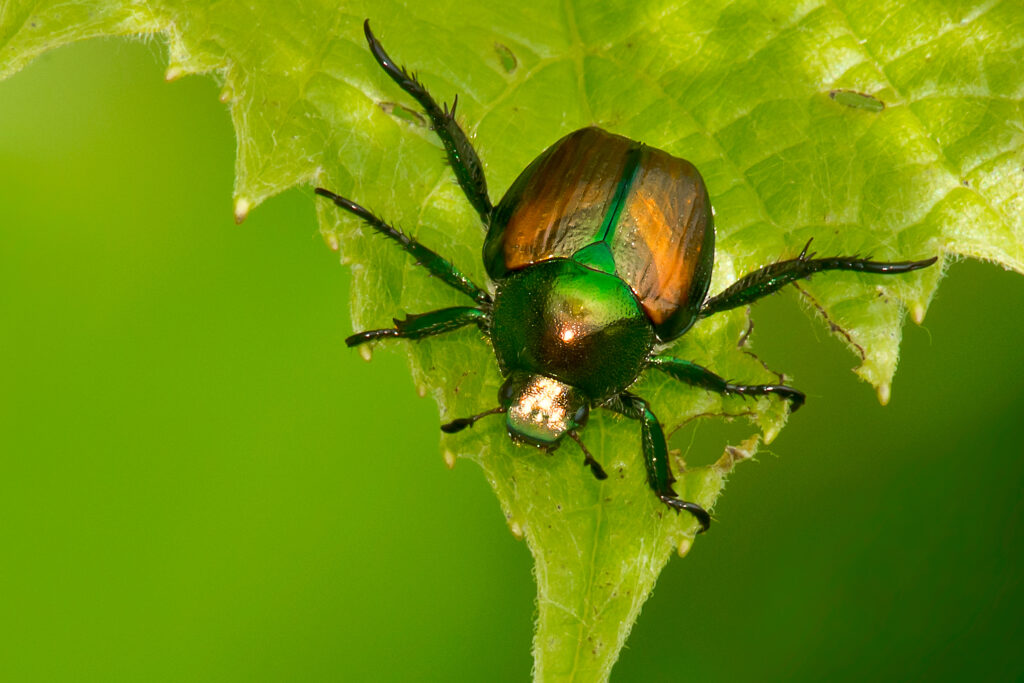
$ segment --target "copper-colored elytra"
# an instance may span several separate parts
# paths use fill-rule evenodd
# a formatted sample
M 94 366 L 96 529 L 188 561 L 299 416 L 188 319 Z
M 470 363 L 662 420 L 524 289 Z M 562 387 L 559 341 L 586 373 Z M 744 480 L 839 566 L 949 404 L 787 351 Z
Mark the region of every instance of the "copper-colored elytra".
M 619 274 L 634 290 L 649 318 L 656 324 L 664 322 L 683 305 L 690 292 L 695 270 L 699 262 L 705 233 L 709 226 L 701 225 L 706 211 L 704 195 L 695 169 L 688 162 L 649 147 L 642 171 L 635 180 L 620 220 L 619 235 L 624 238 L 616 244 L 616 251 L 623 249 L 643 250 L 644 258 L 616 259 L 620 267 Z M 695 187 L 693 192 L 680 191 L 680 184 L 688 181 Z M 630 266 L 636 269 L 632 272 L 621 272 Z
M 552 258 L 569 258 L 598 238 L 620 191 L 625 191 L 622 210 L 613 214 L 616 224 L 606 233 L 618 276 L 633 290 L 650 320 L 656 325 L 663 324 L 688 306 L 696 270 L 700 265 L 707 231 L 713 229 L 708 218 L 707 194 L 698 172 L 689 162 L 652 147 L 642 146 L 639 160 L 630 151 L 637 152 L 636 142 L 592 127 L 570 134 L 541 158 L 519 195 L 516 208 L 508 218 L 502 236 L 504 266 L 512 271 Z
M 593 227 L 599 224 L 609 208 L 624 169 L 629 141 L 593 128 L 578 131 L 557 148 L 541 165 L 533 175 L 523 192 L 517 210 L 508 219 L 504 232 L 505 266 L 513 270 L 557 256 L 567 257 L 593 240 Z M 602 144 L 595 144 L 593 138 L 601 138 Z

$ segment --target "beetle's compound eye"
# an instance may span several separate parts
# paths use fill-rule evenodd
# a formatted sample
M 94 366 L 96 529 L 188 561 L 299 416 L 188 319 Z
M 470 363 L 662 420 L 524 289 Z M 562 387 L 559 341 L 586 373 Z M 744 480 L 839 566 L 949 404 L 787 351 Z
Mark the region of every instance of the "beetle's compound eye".
M 499 405 L 507 410 L 515 400 L 521 389 L 522 383 L 521 381 L 522 377 L 518 375 L 512 375 L 505 381 L 499 390 L 498 397 Z
M 584 427 L 587 423 L 589 418 L 589 404 L 585 403 L 580 406 L 573 417 L 573 420 L 575 427 L 580 428 Z
M 514 440 L 540 446 L 549 446 L 557 442 L 569 431 L 584 425 L 589 414 L 588 400 L 577 389 L 552 378 L 541 375 L 532 375 L 524 373 L 513 373 L 499 391 L 499 399 L 506 410 L 506 423 L 510 435 Z

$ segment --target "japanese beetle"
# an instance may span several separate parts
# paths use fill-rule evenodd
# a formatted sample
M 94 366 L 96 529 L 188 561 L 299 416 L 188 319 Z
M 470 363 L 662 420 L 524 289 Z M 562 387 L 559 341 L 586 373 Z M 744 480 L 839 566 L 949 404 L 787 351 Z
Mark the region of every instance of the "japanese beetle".
M 471 298 L 477 305 L 448 308 L 396 319 L 392 328 L 359 332 L 345 340 L 349 347 L 384 338 L 421 339 L 475 323 L 490 340 L 504 380 L 496 408 L 442 425 L 446 433 L 461 431 L 486 415 L 503 414 L 512 441 L 552 450 L 568 435 L 578 443 L 594 476 L 604 480 L 607 475 L 579 438 L 591 408 L 602 407 L 639 421 L 648 483 L 660 500 L 673 509 L 689 511 L 706 531 L 711 519 L 701 506 L 677 498 L 663 430 L 646 401 L 628 389 L 648 367 L 694 386 L 724 394 L 751 396 L 775 395 L 789 401 L 792 412 L 804 404 L 805 394 L 787 385 L 735 385 L 696 363 L 656 353 L 655 348 L 682 335 L 699 319 L 752 302 L 795 281 L 829 269 L 881 274 L 905 273 L 932 265 L 936 260 L 880 262 L 854 257 L 813 258 L 806 247 L 796 258 L 775 262 L 749 274 L 708 299 L 716 235 L 705 181 L 692 163 L 641 143 L 591 126 L 571 133 L 549 147 L 522 172 L 496 206 L 490 202 L 481 161 L 455 118 L 455 108 L 440 107 L 419 81 L 389 57 L 365 21 L 364 30 L 372 54 L 389 77 L 422 106 L 445 149 L 459 184 L 487 230 L 482 256 L 495 293 L 478 286 L 445 259 L 350 200 L 320 187 L 315 190 L 399 245 L 434 276 Z

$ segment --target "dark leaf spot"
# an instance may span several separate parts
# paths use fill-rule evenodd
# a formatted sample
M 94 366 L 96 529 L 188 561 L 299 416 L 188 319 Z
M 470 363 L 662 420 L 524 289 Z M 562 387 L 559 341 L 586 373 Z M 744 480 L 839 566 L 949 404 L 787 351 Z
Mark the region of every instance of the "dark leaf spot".
M 508 74 L 514 72 L 518 65 L 518 62 L 515 56 L 508 47 L 500 43 L 495 43 L 494 46 L 502 66 Z
M 838 89 L 829 91 L 830 98 L 842 105 L 852 108 L 865 110 L 874 113 L 882 112 L 885 108 L 884 102 L 869 94 L 855 91 Z
M 419 127 L 426 127 L 426 120 L 420 113 L 402 104 L 391 102 L 380 102 L 379 105 L 383 111 L 401 120 L 412 124 Z

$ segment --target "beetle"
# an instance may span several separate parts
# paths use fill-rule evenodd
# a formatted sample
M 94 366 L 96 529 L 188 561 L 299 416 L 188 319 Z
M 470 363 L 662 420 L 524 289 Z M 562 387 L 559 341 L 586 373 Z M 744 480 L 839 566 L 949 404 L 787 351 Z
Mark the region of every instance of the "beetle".
M 647 480 L 655 495 L 670 508 L 691 513 L 705 531 L 711 518 L 701 506 L 677 497 L 664 431 L 646 400 L 628 390 L 644 370 L 653 369 L 696 387 L 728 395 L 775 396 L 788 401 L 792 413 L 804 403 L 804 393 L 784 384 L 747 385 L 734 383 L 693 362 L 658 353 L 659 346 L 676 339 L 702 318 L 750 303 L 814 273 L 833 270 L 892 275 L 931 266 L 937 259 L 885 263 L 857 257 L 814 258 L 806 246 L 797 257 L 773 263 L 749 273 L 715 296 L 708 297 L 715 246 L 713 213 L 705 181 L 690 162 L 637 141 L 592 126 L 567 134 L 539 155 L 517 178 L 496 206 L 491 203 L 481 160 L 455 118 L 456 98 L 451 108 L 439 106 L 418 79 L 388 55 L 365 21 L 364 32 L 371 53 L 388 76 L 422 106 L 443 146 L 460 187 L 486 228 L 482 258 L 494 293 L 474 283 L 447 260 L 356 203 L 321 187 L 314 190 L 397 244 L 431 274 L 474 301 L 474 306 L 456 306 L 395 319 L 393 327 L 360 332 L 345 339 L 350 347 L 380 339 L 397 338 L 416 340 L 475 324 L 490 341 L 503 379 L 496 408 L 442 425 L 443 432 L 456 433 L 488 415 L 503 414 L 512 441 L 554 451 L 567 435 L 579 444 L 586 465 L 598 480 L 608 477 L 579 436 L 593 408 L 604 408 L 639 421 Z

